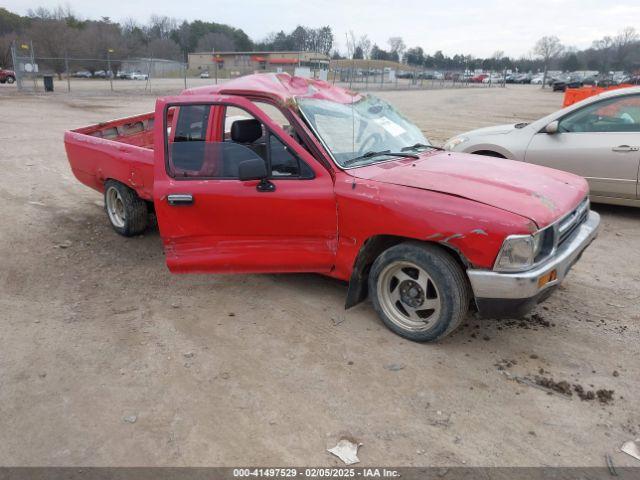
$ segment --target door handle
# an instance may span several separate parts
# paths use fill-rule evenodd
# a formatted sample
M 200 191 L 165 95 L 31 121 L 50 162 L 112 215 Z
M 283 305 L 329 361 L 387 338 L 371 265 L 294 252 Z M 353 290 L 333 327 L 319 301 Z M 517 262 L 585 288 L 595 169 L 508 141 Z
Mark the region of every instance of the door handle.
M 612 148 L 612 151 L 617 152 L 631 152 L 640 151 L 640 147 L 636 146 L 622 145 L 615 147 Z
M 167 197 L 168 204 L 172 206 L 189 205 L 193 204 L 193 198 L 192 194 L 170 194 Z

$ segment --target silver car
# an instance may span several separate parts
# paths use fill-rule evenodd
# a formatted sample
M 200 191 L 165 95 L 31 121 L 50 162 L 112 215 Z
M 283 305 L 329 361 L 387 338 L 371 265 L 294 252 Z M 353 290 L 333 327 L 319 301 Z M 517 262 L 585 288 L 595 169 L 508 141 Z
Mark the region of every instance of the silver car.
M 585 177 L 590 185 L 591 199 L 595 202 L 634 206 L 640 207 L 639 171 L 640 167 L 640 88 L 634 87 L 610 91 L 586 99 L 534 122 L 496 126 L 471 131 L 449 139 L 443 147 L 447 150 L 487 155 L 528 162 L 574 173 Z

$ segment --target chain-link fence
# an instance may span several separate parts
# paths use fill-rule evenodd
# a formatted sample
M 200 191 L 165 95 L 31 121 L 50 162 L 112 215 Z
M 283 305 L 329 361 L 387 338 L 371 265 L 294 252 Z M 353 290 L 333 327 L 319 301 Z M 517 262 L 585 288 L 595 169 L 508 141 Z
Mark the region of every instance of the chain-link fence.
M 271 72 L 283 72 L 321 79 L 338 86 L 362 91 L 385 90 L 429 89 L 504 86 L 505 72 L 491 72 L 484 75 L 475 75 L 469 72 L 404 69 L 399 64 L 384 66 L 389 63 L 372 61 L 357 65 L 343 61 L 333 62 L 327 67 L 300 67 L 294 66 L 253 68 L 249 66 L 241 68 L 218 68 L 218 64 L 212 64 L 209 68 L 189 69 L 187 63 L 155 58 L 112 58 L 110 53 L 103 58 L 43 57 L 35 56 L 31 45 L 15 45 L 12 49 L 12 54 L 17 86 L 20 91 L 33 92 L 49 91 L 98 93 L 103 92 L 157 93 L 177 93 L 183 89 L 223 82 L 249 74 Z
M 104 59 L 61 57 L 39 57 L 32 54 L 33 49 L 13 47 L 12 52 L 14 69 L 16 74 L 16 85 L 19 90 L 29 92 L 45 91 L 52 88 L 57 92 L 80 92 L 123 91 L 146 92 L 173 91 L 189 87 L 190 73 L 185 63 L 163 59 L 147 58 L 119 59 L 108 56 Z
M 474 73 L 461 71 L 413 70 L 407 71 L 388 68 L 376 69 L 377 68 L 366 69 L 351 67 L 338 67 L 330 70 L 330 82 L 358 90 L 371 90 L 394 89 L 402 90 L 425 89 L 460 88 L 471 87 L 505 87 L 505 72 L 490 72 L 480 75 Z

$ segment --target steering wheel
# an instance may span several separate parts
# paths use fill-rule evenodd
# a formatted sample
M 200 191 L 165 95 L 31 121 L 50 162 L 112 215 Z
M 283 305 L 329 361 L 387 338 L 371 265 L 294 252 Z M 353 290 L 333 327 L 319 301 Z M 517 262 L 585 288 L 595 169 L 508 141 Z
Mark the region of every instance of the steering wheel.
M 374 150 L 374 146 L 382 142 L 383 138 L 379 133 L 372 133 L 364 140 L 360 147 L 358 151 L 358 155 L 362 155 L 370 150 Z

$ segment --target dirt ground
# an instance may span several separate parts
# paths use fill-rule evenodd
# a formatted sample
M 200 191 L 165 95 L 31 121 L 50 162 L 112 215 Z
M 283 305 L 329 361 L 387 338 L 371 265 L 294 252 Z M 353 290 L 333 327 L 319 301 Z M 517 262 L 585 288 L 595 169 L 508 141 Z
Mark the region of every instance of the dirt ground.
M 111 230 L 98 194 L 77 182 L 68 167 L 61 135 L 67 129 L 153 109 L 154 95 L 80 93 L 18 96 L 14 87 L 0 86 L 0 140 L 2 146 L 0 196 L 0 465 L 131 466 L 341 465 L 327 450 L 345 432 L 362 442 L 359 465 L 418 466 L 602 466 L 608 453 L 616 466 L 639 466 L 638 461 L 618 450 L 623 442 L 640 435 L 640 334 L 640 209 L 594 206 L 603 216 L 602 232 L 557 293 L 524 321 L 478 320 L 471 314 L 461 330 L 437 345 L 415 344 L 395 336 L 380 323 L 368 302 L 344 312 L 345 284 L 316 275 L 174 276 L 166 270 L 157 228 L 138 238 L 124 239 Z M 485 125 L 534 119 L 561 107 L 561 95 L 527 86 L 505 88 L 382 93 L 438 143 L 457 133 Z M 553 394 L 514 379 L 517 375 L 535 381 L 536 375 L 593 390 L 615 390 L 610 403 Z

